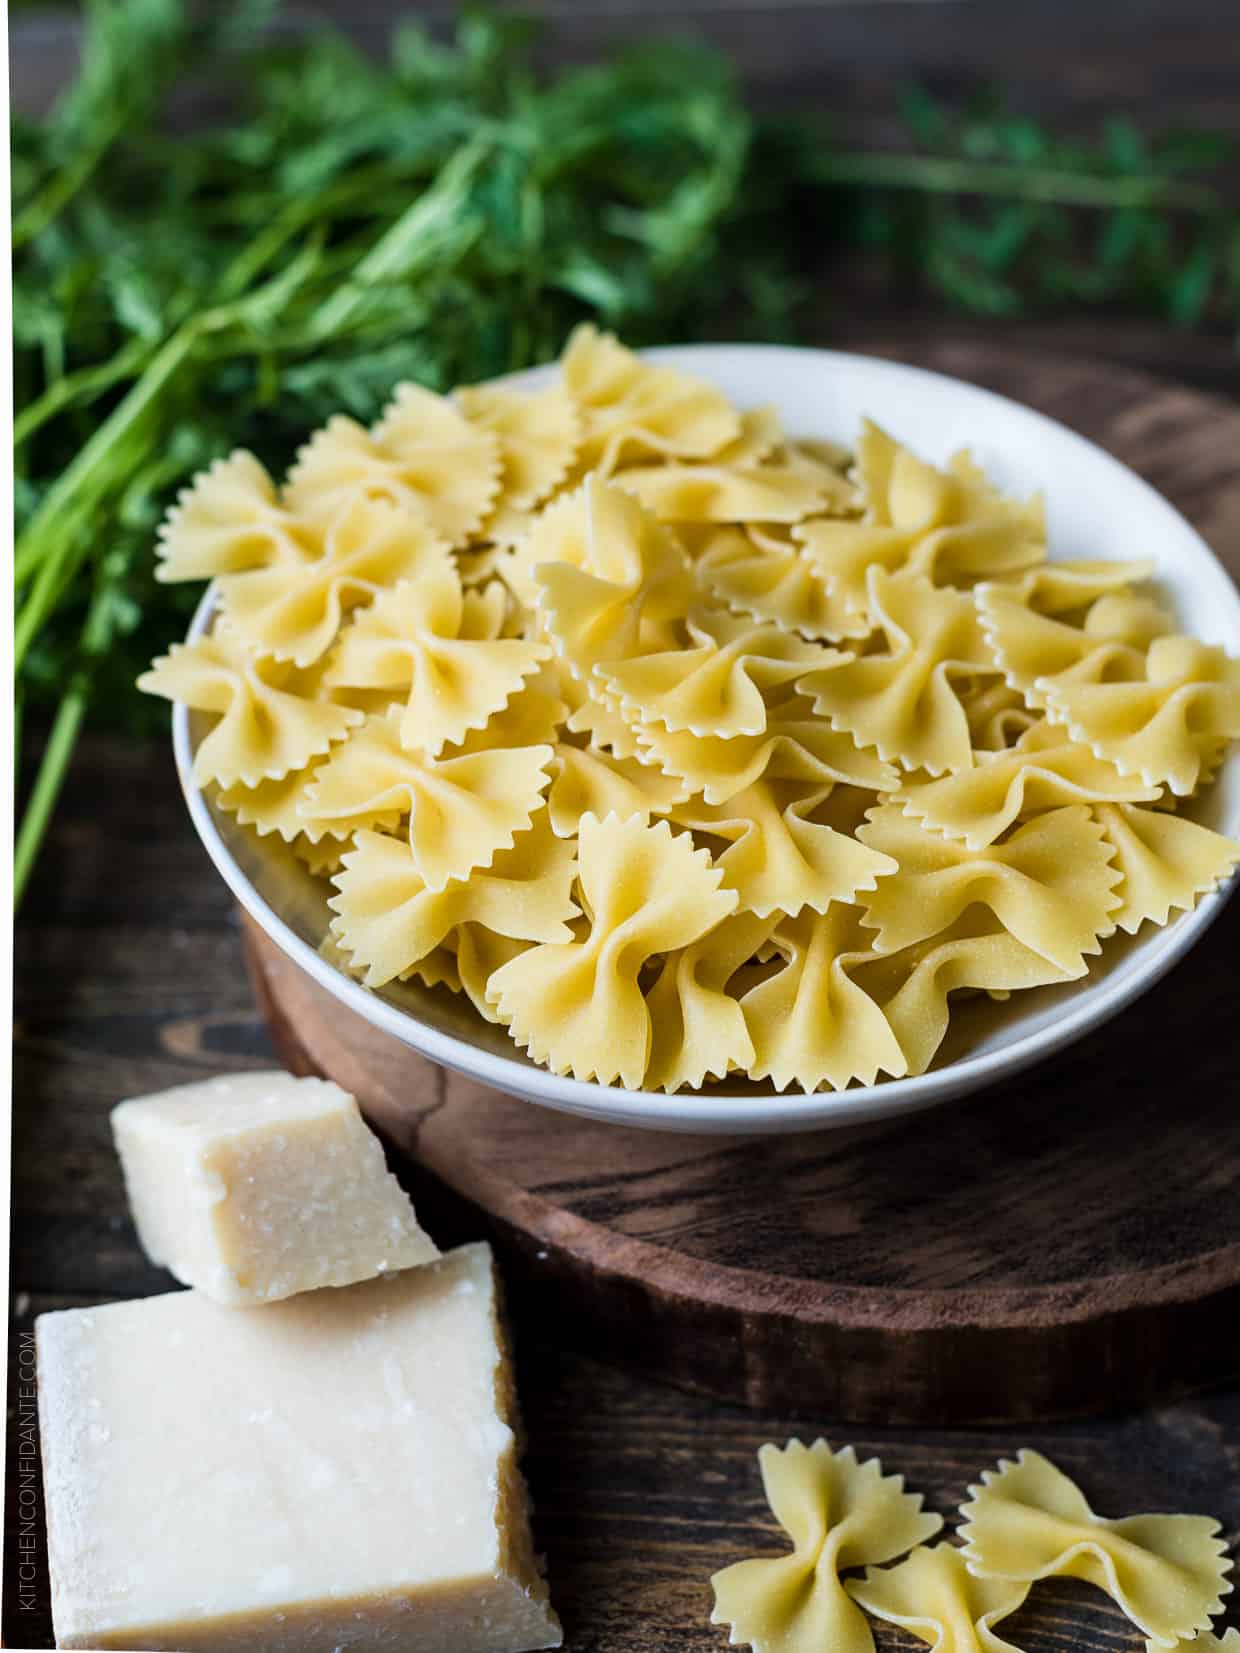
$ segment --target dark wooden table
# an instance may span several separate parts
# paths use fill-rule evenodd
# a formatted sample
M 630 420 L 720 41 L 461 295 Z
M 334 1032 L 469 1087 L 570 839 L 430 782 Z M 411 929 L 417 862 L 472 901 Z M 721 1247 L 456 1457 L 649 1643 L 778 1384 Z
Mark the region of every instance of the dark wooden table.
M 169 1277 L 145 1264 L 129 1223 L 108 1130 L 108 1109 L 118 1098 L 273 1059 L 243 970 L 237 921 L 229 898 L 191 833 L 167 751 L 95 736 L 84 743 L 23 913 L 17 936 L 8 1483 L 3 1634 L 7 1647 L 52 1647 L 38 1477 L 29 1475 L 33 1442 L 28 1329 L 41 1310 L 168 1289 Z M 732 1560 L 780 1547 L 761 1495 L 754 1452 L 764 1440 L 822 1435 L 880 1455 L 949 1518 L 981 1467 L 1025 1444 L 1047 1451 L 1080 1479 L 1106 1514 L 1148 1507 L 1212 1512 L 1240 1540 L 1240 1386 L 1135 1415 L 1018 1432 L 856 1429 L 821 1415 L 763 1415 L 708 1403 L 575 1356 L 569 1327 L 561 1340 L 526 1335 L 519 1347 L 520 1384 L 530 1439 L 528 1466 L 555 1598 L 575 1653 L 722 1648 L 727 1634 L 709 1626 L 709 1574 Z M 1117 107 L 1154 126 L 1201 118 L 1240 131 L 1240 23 L 1232 0 L 1055 0 L 1024 8 L 972 0 L 842 0 L 838 5 L 757 3 L 673 8 L 632 0 L 616 8 L 571 8 L 564 2 L 550 42 L 554 54 L 580 57 L 612 39 L 688 18 L 742 56 L 758 97 L 826 100 L 853 135 L 882 135 L 891 83 L 916 72 L 948 91 L 997 76 L 1011 85 L 1017 104 L 1081 127 Z M 1146 322 L 1077 319 L 1005 325 L 1002 335 L 1037 349 L 1092 353 L 1232 394 L 1240 393 L 1240 368 L 1225 339 L 1182 335 Z M 1043 1586 L 1003 1633 L 1030 1653 L 1140 1647 L 1125 1619 L 1083 1586 Z M 846 345 L 857 327 L 918 341 L 934 330 L 975 337 L 981 329 L 878 292 L 860 267 L 839 283 L 821 338 Z M 68 34 L 60 24 L 20 20 L 16 30 L 17 83 L 33 98 L 63 75 Z M 300 9 L 339 14 L 373 43 L 396 8 L 383 0 Z M 907 1636 L 879 1634 L 880 1649 L 918 1646 Z

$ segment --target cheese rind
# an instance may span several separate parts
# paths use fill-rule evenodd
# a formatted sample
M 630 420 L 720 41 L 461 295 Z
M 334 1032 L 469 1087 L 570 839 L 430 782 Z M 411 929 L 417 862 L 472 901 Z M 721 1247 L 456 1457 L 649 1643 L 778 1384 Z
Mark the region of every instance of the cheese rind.
M 515 1410 L 489 1248 L 475 1244 L 406 1273 L 238 1313 L 191 1292 L 44 1315 L 37 1322 L 40 1414 L 55 1628 L 59 1647 L 222 1653 L 262 1647 L 266 1653 L 513 1653 L 560 1645 L 561 1634 L 533 1555 L 525 1490 L 516 1461 Z
M 121 1103 L 112 1112 L 113 1133 L 140 1242 L 152 1260 L 222 1303 L 243 1307 L 330 1285 L 340 1286 L 428 1261 L 439 1252 L 419 1225 L 409 1200 L 386 1167 L 381 1145 L 364 1123 L 354 1099 L 333 1083 L 272 1072 L 228 1076 Z

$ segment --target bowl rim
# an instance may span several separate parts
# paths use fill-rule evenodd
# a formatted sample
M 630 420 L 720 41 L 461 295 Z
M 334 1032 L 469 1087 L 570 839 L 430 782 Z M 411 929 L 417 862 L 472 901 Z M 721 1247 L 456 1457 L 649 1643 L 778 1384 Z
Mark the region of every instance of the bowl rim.
M 649 1128 L 756 1133 L 814 1130 L 863 1123 L 935 1106 L 1017 1073 L 1065 1048 L 1128 1006 L 1169 972 L 1187 953 L 1222 910 L 1240 880 L 1235 873 L 1161 930 L 1162 941 L 1118 980 L 1081 978 L 1081 1003 L 1070 1003 L 1051 1026 L 1038 1028 L 997 1049 L 973 1054 L 922 1074 L 844 1090 L 763 1094 L 716 1089 L 708 1093 L 632 1090 L 553 1074 L 518 1055 L 500 1056 L 426 1024 L 329 964 L 277 914 L 243 871 L 225 843 L 205 794 L 193 783 L 189 708 L 178 702 L 172 712 L 173 749 L 178 776 L 190 817 L 207 853 L 229 890 L 262 931 L 322 988 L 375 1027 L 432 1060 L 496 1090 L 555 1109 L 603 1121 Z M 1145 493 L 1151 504 L 1177 518 L 1222 576 L 1231 593 L 1234 624 L 1240 630 L 1240 595 L 1214 551 L 1188 519 L 1136 471 L 1080 433 L 1024 403 L 952 375 L 883 357 L 810 347 L 727 343 L 657 347 L 640 354 L 691 371 L 703 357 L 723 351 L 740 356 L 810 359 L 822 369 L 843 362 L 953 387 L 1039 422 Z M 194 641 L 206 634 L 216 607 L 216 584 L 211 582 L 197 607 L 185 640 Z M 506 376 L 507 382 L 534 385 L 554 371 L 555 362 Z

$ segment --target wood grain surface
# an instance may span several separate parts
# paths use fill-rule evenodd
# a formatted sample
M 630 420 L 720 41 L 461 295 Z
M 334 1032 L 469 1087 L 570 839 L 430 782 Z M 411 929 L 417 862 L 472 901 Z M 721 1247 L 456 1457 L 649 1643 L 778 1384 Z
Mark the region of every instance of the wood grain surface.
M 8 1488 L 4 1638 L 8 1647 L 51 1647 L 37 1472 L 27 1473 L 34 1438 L 24 1335 L 41 1309 L 168 1289 L 170 1279 L 144 1262 L 131 1232 L 106 1118 L 118 1097 L 273 1060 L 246 978 L 238 922 L 186 819 L 168 752 L 97 739 L 86 743 L 22 917 L 18 950 Z M 571 1649 L 589 1653 L 721 1648 L 727 1637 L 709 1624 L 709 1573 L 748 1554 L 777 1551 L 780 1541 L 762 1499 L 754 1453 L 763 1440 L 820 1435 L 880 1454 L 949 1518 L 982 1467 L 1026 1444 L 1062 1461 L 1105 1514 L 1148 1508 L 1202 1511 L 1218 1516 L 1233 1547 L 1240 1539 L 1240 1388 L 1087 1423 L 946 1431 L 936 1419 L 911 1431 L 880 1422 L 849 1426 L 830 1406 L 794 1400 L 748 1410 L 680 1392 L 578 1352 L 580 1327 L 552 1310 L 531 1268 L 518 1278 L 519 1366 L 538 1530 Z M 1103 1244 L 1117 1249 L 1166 1218 L 1158 1203 L 1197 1121 L 1235 1097 L 1238 1066 L 1228 1020 L 1236 929 L 1234 909 L 1184 965 L 1133 1012 L 1147 1058 L 1123 1068 L 1132 1106 L 1128 1129 L 1148 1156 L 1149 1196 Z M 1085 359 L 1064 370 L 1061 415 L 1140 446 L 1145 471 L 1232 556 L 1240 541 L 1234 482 L 1240 444 L 1184 439 L 1184 410 L 1200 406 L 1192 393 L 1115 380 Z M 953 1139 L 947 1111 L 912 1122 L 926 1152 L 923 1187 L 851 1192 L 868 1228 L 926 1234 L 936 1212 L 966 1207 L 970 1175 L 1019 1129 L 1011 1100 L 957 1110 L 975 1128 Z M 1119 1612 L 1082 1585 L 1042 1586 L 1004 1630 L 1029 1653 L 1139 1647 Z M 1235 1233 L 1237 1150 L 1210 1152 L 1205 1128 L 1180 1208 L 1179 1238 L 1189 1247 Z M 1056 1082 L 1076 1089 L 1055 1100 L 1051 1125 L 1064 1175 L 1078 1175 L 1073 1112 L 1091 1108 L 1114 1054 L 1090 1040 L 1076 1047 Z M 602 1165 L 593 1199 L 657 1241 L 685 1230 L 679 1207 L 621 1183 Z M 954 1265 L 962 1279 L 1019 1243 L 1036 1250 L 1028 1216 L 1016 1202 L 988 1217 Z M 921 358 L 982 381 L 997 359 L 974 344 L 920 340 Z M 1195 1036 L 1190 1089 L 1154 1082 L 1159 1050 L 1184 1048 L 1203 1013 L 1214 1033 Z M 1082 1205 L 1106 1200 L 1112 1167 L 1101 1161 L 1082 1184 Z M 445 1243 L 471 1233 L 459 1207 L 430 1219 Z M 1034 397 L 1039 367 L 1006 365 L 1004 385 Z M 878 1632 L 879 1652 L 918 1645 L 896 1632 Z M 866 1232 L 827 1236 L 862 1257 Z M 1131 1370 L 1111 1368 L 1117 1396 L 1132 1388 Z M 1222 432 L 1238 415 L 1220 402 L 1211 408 Z M 726 1231 L 726 1210 L 713 1189 L 713 1228 Z M 1205 1358 L 1218 1328 L 1191 1345 Z M 903 339 L 891 351 L 916 354 Z

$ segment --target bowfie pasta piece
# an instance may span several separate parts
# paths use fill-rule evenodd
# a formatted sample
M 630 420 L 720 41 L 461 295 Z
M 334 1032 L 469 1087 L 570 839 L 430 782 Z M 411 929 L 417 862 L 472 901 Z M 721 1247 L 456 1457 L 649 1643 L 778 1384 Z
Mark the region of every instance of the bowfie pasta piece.
M 1017 742 L 1019 738 L 1041 720 L 1038 713 L 1029 709 L 1023 696 L 1001 679 L 987 677 L 978 680 L 959 695 L 964 708 L 976 757 L 993 752 L 1002 752 Z
M 841 666 L 803 679 L 799 688 L 812 698 L 815 713 L 908 770 L 924 769 L 935 775 L 970 768 L 973 758 L 968 717 L 957 686 L 960 679 L 995 671 L 971 596 L 934 585 L 920 573 L 892 575 L 875 566 L 868 576 L 868 600 L 873 617 L 885 636 L 886 650 L 862 655 Z
M 748 1642 L 759 1653 L 873 1653 L 873 1638 L 865 1619 L 838 1576 L 843 1569 L 886 1562 L 934 1536 L 943 1526 L 940 1516 L 922 1510 L 922 1497 L 904 1492 L 903 1476 L 884 1476 L 878 1459 L 859 1463 L 851 1445 L 834 1454 L 821 1438 L 808 1447 L 793 1439 L 783 1448 L 764 1444 L 758 1455 L 766 1497 L 771 1511 L 794 1545 L 790 1555 L 741 1561 L 712 1576 L 715 1600 L 710 1622 L 730 1626 L 732 1643 Z
M 667 773 L 679 777 L 711 806 L 723 803 L 761 780 L 810 782 L 822 785 L 847 784 L 879 792 L 894 792 L 899 780 L 895 767 L 883 761 L 873 749 L 860 747 L 851 735 L 812 715 L 807 700 L 795 694 L 767 704 L 765 728 L 759 735 L 724 738 L 671 731 L 655 725 L 630 726 L 637 750 Z
M 1110 761 L 1125 775 L 1138 776 L 1150 786 L 1166 785 L 1179 797 L 1194 792 L 1206 764 L 1212 762 L 1220 743 L 1240 738 L 1240 660 L 1231 659 L 1224 650 L 1181 635 L 1156 636 L 1143 656 L 1124 644 L 1114 644 L 1055 677 L 1040 677 L 1036 686 L 1045 699 L 1048 717 L 1067 728 L 1071 738 L 1090 747 L 1098 757 Z M 1117 655 L 1126 680 L 1113 681 Z M 1139 676 L 1128 671 L 1130 659 L 1138 663 Z
M 546 661 L 538 671 L 525 679 L 512 697 L 481 726 L 466 733 L 461 740 L 443 749 L 443 756 L 463 755 L 474 752 L 512 747 L 554 744 L 559 739 L 569 708 L 560 696 L 553 661 Z
M 740 414 L 741 434 L 708 461 L 632 466 L 616 473 L 618 484 L 634 493 L 661 521 L 699 523 L 795 523 L 847 501 L 851 491 L 841 474 L 801 456 L 795 458 L 771 451 L 782 445 L 782 431 L 771 429 L 771 409 Z
M 627 718 L 675 732 L 686 731 L 702 737 L 758 736 L 766 730 L 767 710 L 763 692 L 792 685 L 811 672 L 823 674 L 851 660 L 853 656 L 804 639 L 776 625 L 754 621 L 719 610 L 698 609 L 686 618 L 687 645 L 598 665 L 594 669 Z
M 588 678 L 601 662 L 617 660 L 672 641 L 667 622 L 680 618 L 693 599 L 693 583 L 687 556 L 675 537 L 629 494 L 591 474 L 576 492 L 551 505 L 514 556 L 530 571 L 535 604 L 560 657 L 580 680 Z
M 436 538 L 422 521 L 389 503 L 360 496 L 346 503 L 337 516 L 312 535 L 317 554 L 312 561 L 285 562 L 219 577 L 220 604 L 231 625 L 256 652 L 307 667 L 317 661 L 333 643 L 347 614 L 369 603 L 384 590 L 399 583 L 449 571 L 454 566 L 446 543 Z
M 673 837 L 667 822 L 647 827 L 639 817 L 599 819 L 589 814 L 581 819 L 578 843 L 580 891 L 589 929 L 583 937 L 537 947 L 498 971 L 490 981 L 488 992 L 515 1041 L 555 1072 L 638 1088 L 645 1073 L 651 1049 L 651 1019 L 637 978 L 646 960 L 693 944 L 736 908 L 736 894 L 720 890 L 721 872 L 684 836 Z
M 740 1002 L 727 991 L 730 980 L 767 942 L 774 921 L 738 911 L 725 919 L 704 939 L 665 957 L 657 979 L 645 995 L 652 1028 L 651 1050 L 644 1081 L 647 1088 L 672 1092 L 682 1088 L 699 1089 L 707 1079 L 724 1079 L 733 1068 L 748 1072 L 754 1059 L 754 1047 Z
M 927 830 L 962 840 L 971 851 L 987 848 L 1018 820 L 1060 805 L 1079 802 L 1150 802 L 1159 797 L 1160 787 L 1121 774 L 1115 766 L 1094 756 L 1090 748 L 1072 741 L 1060 726 L 1041 720 L 1019 739 L 1013 748 L 980 762 L 974 767 L 922 785 L 906 785 L 895 795 L 907 816 L 920 822 Z
M 683 782 L 647 764 L 561 743 L 554 751 L 554 773 L 547 799 L 552 827 L 558 836 L 575 837 L 581 817 L 587 813 L 601 818 L 611 813 L 623 819 L 635 815 L 647 820 L 654 815 L 664 815 L 688 797 L 690 791 Z
M 487 600 L 492 588 L 465 593 L 455 571 L 451 569 L 393 587 L 344 629 L 323 679 L 328 687 L 407 690 L 401 722 L 401 742 L 436 756 L 446 744 L 460 741 L 471 731 L 483 728 L 491 716 L 503 708 L 551 652 L 547 643 L 496 636 L 503 617 L 502 606 Z
M 582 417 L 583 439 L 577 462 L 582 469 L 609 476 L 619 464 L 649 457 L 707 459 L 741 436 L 741 419 L 717 387 L 678 371 L 642 360 L 609 335 L 584 322 L 573 331 L 561 359 L 562 381 Z
M 1118 890 L 1123 904 L 1112 916 L 1118 928 L 1134 935 L 1147 920 L 1159 925 L 1167 923 L 1173 909 L 1192 910 L 1200 896 L 1217 887 L 1240 862 L 1240 844 L 1187 818 L 1121 803 L 1097 806 L 1094 813 L 1114 851 L 1114 864 L 1122 875 Z
M 494 503 L 500 484 L 499 444 L 491 432 L 474 427 L 452 402 L 416 384 L 401 384 L 377 423 L 369 430 L 346 416 L 336 415 L 302 448 L 286 480 L 285 495 L 288 506 L 311 521 L 331 520 L 345 503 L 357 496 L 387 500 L 420 516 L 435 534 L 453 545 L 463 544 L 476 533 Z
M 940 1653 L 1019 1653 L 1017 1647 L 996 1635 L 993 1626 L 1016 1611 L 1028 1596 L 1029 1585 L 1020 1582 L 977 1578 L 968 1571 L 962 1550 L 942 1542 L 934 1547 L 919 1547 L 897 1566 L 886 1569 L 869 1568 L 863 1579 L 848 1581 L 847 1592 L 872 1616 L 905 1629 Z
M 926 940 L 889 954 L 872 953 L 849 962 L 852 980 L 880 1007 L 903 1052 L 909 1076 L 928 1070 L 948 1031 L 951 993 L 965 991 L 1005 997 L 1014 991 L 1061 983 L 1070 978 L 1064 971 L 1006 931 L 990 913 L 967 912 L 949 928 Z
M 1116 888 L 1122 875 L 1111 863 L 1113 850 L 1087 805 L 1071 805 L 1044 812 L 1017 826 L 1005 840 L 974 852 L 961 842 L 932 834 L 904 814 L 898 803 L 874 808 L 857 834 L 863 843 L 892 857 L 900 869 L 894 877 L 882 879 L 864 903 L 866 925 L 877 932 L 873 946 L 880 953 L 893 953 L 943 933 L 975 903 L 988 909 L 1009 934 L 1070 978 L 1087 972 L 1086 956 L 1099 952 L 1101 938 L 1112 933 L 1122 900 Z
M 1212 1616 L 1222 1611 L 1222 1597 L 1233 1588 L 1226 1576 L 1232 1566 L 1216 1520 L 1190 1515 L 1141 1515 L 1111 1520 L 1095 1515 L 1078 1487 L 1057 1467 L 1037 1452 L 1022 1450 L 1015 1461 L 1005 1460 L 969 1489 L 970 1498 L 961 1508 L 964 1554 L 970 1571 L 980 1577 L 1029 1582 L 1052 1577 L 1079 1577 L 1107 1593 L 1134 1624 L 1158 1646 L 1167 1649 L 1209 1627 Z
M 868 939 L 860 928 L 857 908 L 835 901 L 824 913 L 806 912 L 781 919 L 770 938 L 783 966 L 745 993 L 740 1004 L 755 1052 L 748 1072 L 753 1079 L 769 1078 L 780 1092 L 794 1084 L 809 1094 L 823 1088 L 843 1090 L 853 1081 L 873 1085 L 880 1071 L 901 1078 L 908 1063 L 882 1009 L 850 978 L 849 965 L 869 953 Z
M 317 541 L 313 531 L 281 503 L 273 480 L 255 456 L 240 448 L 200 473 L 180 494 L 158 529 L 156 579 L 162 583 L 208 579 L 249 569 L 280 566 L 292 568 L 317 556 Z
M 729 847 L 716 859 L 727 889 L 736 891 L 739 909 L 766 917 L 776 913 L 795 914 L 807 907 L 821 914 L 834 902 L 849 902 L 862 892 L 875 891 L 879 881 L 898 872 L 894 859 L 824 822 L 808 819 L 830 795 L 830 788 L 763 779 L 714 807 L 696 799 L 672 811 L 676 823 L 727 841 Z
M 859 522 L 814 520 L 801 525 L 795 533 L 809 559 L 834 593 L 857 615 L 866 614 L 868 570 L 875 566 L 888 573 L 906 569 L 939 584 L 973 581 L 1028 567 L 1046 560 L 1045 514 L 1040 497 L 1026 502 L 1005 499 L 964 455 L 955 456 L 945 471 L 924 463 L 867 419 L 857 446 L 856 474 L 864 513 Z
M 553 837 L 543 812 L 528 830 L 517 835 L 511 849 L 498 853 L 491 866 L 433 892 L 419 875 L 407 839 L 360 830 L 333 881 L 337 892 L 328 904 L 336 914 L 331 927 L 335 940 L 369 987 L 379 987 L 405 974 L 463 925 L 475 923 L 520 942 L 564 942 L 572 938 L 567 922 L 580 912 L 572 899 L 576 846 Z
M 369 719 L 317 769 L 301 806 L 311 821 L 348 821 L 355 829 L 382 820 L 407 819 L 407 836 L 415 871 L 430 890 L 437 891 L 477 869 L 491 866 L 497 852 L 511 848 L 516 834 L 528 828 L 534 815 L 542 808 L 554 749 L 549 745 L 507 748 L 439 758 L 406 748 L 401 742 L 397 718 L 388 715 Z
M 362 712 L 321 698 L 321 675 L 297 672 L 290 664 L 255 657 L 229 628 L 220 626 L 193 643 L 175 644 L 138 679 L 139 689 L 214 715 L 219 719 L 197 745 L 192 772 L 193 783 L 201 788 L 212 782 L 225 789 L 238 783 L 253 788 L 266 780 L 278 780 L 307 766 L 364 719 Z
M 263 780 L 255 788 L 237 784 L 217 791 L 215 800 L 220 807 L 235 816 L 240 825 L 251 827 L 260 837 L 275 833 L 292 845 L 303 839 L 308 845 L 317 846 L 325 839 L 335 841 L 335 854 L 358 827 L 369 827 L 388 832 L 398 826 L 400 817 L 396 810 L 366 811 L 357 816 L 340 815 L 329 820 L 316 818 L 305 812 L 306 795 L 324 760 L 317 760 L 312 765 L 276 780 Z M 312 857 L 317 864 L 322 864 L 325 855 Z
M 866 637 L 871 629 L 869 619 L 843 603 L 804 554 L 765 527 L 750 526 L 747 530 L 727 526 L 714 533 L 694 561 L 698 582 L 711 597 L 737 613 L 784 627 L 810 639 L 838 642 Z
M 1088 623 L 1093 606 L 1108 597 L 1129 592 L 1133 583 L 1147 579 L 1152 571 L 1150 562 L 1066 561 L 1046 564 L 1012 581 L 983 583 L 975 592 L 979 621 L 995 663 L 1009 685 L 1020 693 L 1031 707 L 1040 710 L 1046 705 L 1038 682 L 1075 666 L 1108 642 L 1126 643 L 1131 632 L 1124 609 L 1117 615 L 1112 606 L 1101 607 L 1100 614 L 1117 622 L 1120 635 L 1114 637 L 1096 620 L 1091 628 Z
M 501 464 L 501 493 L 495 509 L 515 512 L 529 512 L 565 480 L 574 462 L 581 440 L 580 420 L 572 400 L 562 385 L 552 384 L 536 391 L 520 391 L 500 384 L 486 383 L 457 389 L 453 397 L 469 423 L 492 434 L 498 442 Z M 489 538 L 488 523 L 479 531 Z

